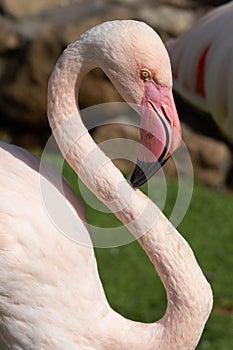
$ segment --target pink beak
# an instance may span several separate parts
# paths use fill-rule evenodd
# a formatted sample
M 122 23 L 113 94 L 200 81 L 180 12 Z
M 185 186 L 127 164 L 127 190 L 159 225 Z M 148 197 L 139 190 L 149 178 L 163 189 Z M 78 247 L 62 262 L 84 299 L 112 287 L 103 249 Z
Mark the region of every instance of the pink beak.
M 141 140 L 141 146 L 139 147 L 137 159 L 137 164 L 131 177 L 131 183 L 133 187 L 138 187 L 142 185 L 162 167 L 171 155 L 179 146 L 181 139 L 181 128 L 172 93 L 172 88 L 164 87 L 155 82 L 154 80 L 144 80 L 144 95 L 141 104 L 141 124 L 140 128 Z

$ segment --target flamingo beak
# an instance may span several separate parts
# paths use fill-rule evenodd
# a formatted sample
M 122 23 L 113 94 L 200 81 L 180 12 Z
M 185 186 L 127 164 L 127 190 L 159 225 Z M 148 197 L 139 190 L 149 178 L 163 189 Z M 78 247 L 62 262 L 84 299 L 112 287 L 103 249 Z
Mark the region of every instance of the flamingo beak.
M 171 155 L 178 147 L 180 145 L 181 137 L 181 128 L 172 93 L 172 88 L 165 87 L 160 85 L 151 79 L 144 81 L 144 95 L 140 106 L 141 122 L 140 128 L 141 142 L 137 156 L 137 163 L 130 180 L 133 187 L 138 187 L 144 184 L 149 179 L 164 165 Z

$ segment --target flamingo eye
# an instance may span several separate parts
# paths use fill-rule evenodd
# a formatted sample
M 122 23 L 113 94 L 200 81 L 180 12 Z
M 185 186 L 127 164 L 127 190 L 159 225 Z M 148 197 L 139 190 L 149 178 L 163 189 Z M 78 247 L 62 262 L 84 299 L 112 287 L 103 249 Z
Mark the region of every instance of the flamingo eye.
M 140 73 L 140 76 L 142 80 L 145 80 L 151 77 L 151 72 L 147 69 L 142 69 Z

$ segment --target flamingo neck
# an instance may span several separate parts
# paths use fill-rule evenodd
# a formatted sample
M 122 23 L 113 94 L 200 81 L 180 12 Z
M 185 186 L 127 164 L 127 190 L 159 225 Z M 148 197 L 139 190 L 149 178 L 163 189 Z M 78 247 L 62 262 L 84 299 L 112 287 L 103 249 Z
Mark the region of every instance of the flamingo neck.
M 134 190 L 126 181 L 120 171 L 115 167 L 111 161 L 97 146 L 86 129 L 81 119 L 78 108 L 78 92 L 81 81 L 86 73 L 97 65 L 97 57 L 92 56 L 86 51 L 84 46 L 78 42 L 70 45 L 58 62 L 50 78 L 48 94 L 48 118 L 57 142 L 65 158 L 81 179 L 86 185 L 128 228 L 138 241 L 146 252 L 158 273 L 167 291 L 168 305 L 164 317 L 156 324 L 136 326 L 137 332 L 142 331 L 141 340 L 145 349 L 152 349 L 159 341 L 154 339 L 159 334 L 154 330 L 160 328 L 160 348 L 167 349 L 178 349 L 184 348 L 193 349 L 198 342 L 212 306 L 212 292 L 198 265 L 191 249 L 185 241 L 153 202 L 138 190 Z M 173 346 L 175 339 L 179 347 Z M 149 329 L 150 338 L 146 335 Z M 147 348 L 145 341 L 149 344 Z

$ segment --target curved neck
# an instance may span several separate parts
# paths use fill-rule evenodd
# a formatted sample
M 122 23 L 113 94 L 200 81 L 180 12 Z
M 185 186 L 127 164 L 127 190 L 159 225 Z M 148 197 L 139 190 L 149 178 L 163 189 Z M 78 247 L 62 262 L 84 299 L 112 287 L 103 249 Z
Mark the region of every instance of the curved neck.
M 157 323 L 162 330 L 161 341 L 161 349 L 176 349 L 174 342 L 179 343 L 179 349 L 184 348 L 193 349 L 198 342 L 212 305 L 211 290 L 197 263 L 192 251 L 186 242 L 169 222 L 155 204 L 138 190 L 134 190 L 126 181 L 120 171 L 116 168 L 108 157 L 100 150 L 91 137 L 82 122 L 77 105 L 78 90 L 83 76 L 91 69 L 96 66 L 98 57 L 89 55 L 82 42 L 78 41 L 68 47 L 58 62 L 50 78 L 48 93 L 48 118 L 57 142 L 64 156 L 70 165 L 86 185 L 128 228 L 138 241 L 146 252 L 162 280 L 167 292 L 168 304 L 166 312 L 162 320 Z M 151 344 L 148 343 L 148 350 L 153 347 L 156 333 L 151 327 Z M 151 325 L 143 325 L 143 329 L 148 330 Z M 142 342 L 145 341 L 145 337 L 141 336 Z M 143 348 L 147 349 L 144 342 Z M 163 342 L 167 342 L 167 348 Z M 195 326 L 195 331 L 191 330 Z

